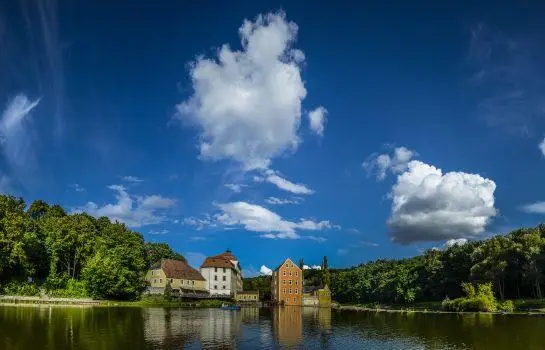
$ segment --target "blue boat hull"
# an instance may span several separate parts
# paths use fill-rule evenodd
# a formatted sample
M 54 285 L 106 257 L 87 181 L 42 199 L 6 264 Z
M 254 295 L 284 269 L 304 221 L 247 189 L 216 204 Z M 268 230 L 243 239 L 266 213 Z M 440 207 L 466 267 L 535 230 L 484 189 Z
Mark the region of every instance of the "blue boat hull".
M 220 308 L 223 310 L 239 310 L 242 308 L 239 306 L 225 306 Z

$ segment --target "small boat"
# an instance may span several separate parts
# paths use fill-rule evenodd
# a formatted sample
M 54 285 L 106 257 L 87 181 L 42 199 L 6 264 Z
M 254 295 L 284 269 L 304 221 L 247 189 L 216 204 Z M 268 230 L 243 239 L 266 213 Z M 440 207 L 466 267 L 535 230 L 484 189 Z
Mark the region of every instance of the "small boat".
M 222 305 L 221 308 L 223 310 L 240 310 L 241 308 L 241 306 L 237 305 Z

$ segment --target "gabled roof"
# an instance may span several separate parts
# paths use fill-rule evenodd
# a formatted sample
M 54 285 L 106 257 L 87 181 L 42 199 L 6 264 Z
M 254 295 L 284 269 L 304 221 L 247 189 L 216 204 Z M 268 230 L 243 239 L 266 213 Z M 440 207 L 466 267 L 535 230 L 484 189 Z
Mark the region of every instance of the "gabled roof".
M 169 259 L 164 259 L 159 262 L 153 265 L 152 268 L 153 269 L 161 268 L 165 274 L 167 278 L 179 279 L 196 280 L 205 281 L 204 277 L 200 273 L 199 271 L 195 269 L 190 266 L 185 262 L 179 260 Z
M 203 263 L 202 262 L 201 268 L 212 267 L 227 268 L 236 269 L 236 265 L 231 262 L 234 261 L 238 261 L 238 259 L 234 256 L 230 250 L 228 250 L 221 254 L 211 257 L 207 257 Z
M 285 264 L 287 261 L 291 262 L 292 265 L 298 269 L 301 270 L 299 266 L 296 264 L 294 264 L 292 260 L 290 259 L 292 258 L 287 258 L 273 271 L 275 271 L 279 270 L 281 266 Z

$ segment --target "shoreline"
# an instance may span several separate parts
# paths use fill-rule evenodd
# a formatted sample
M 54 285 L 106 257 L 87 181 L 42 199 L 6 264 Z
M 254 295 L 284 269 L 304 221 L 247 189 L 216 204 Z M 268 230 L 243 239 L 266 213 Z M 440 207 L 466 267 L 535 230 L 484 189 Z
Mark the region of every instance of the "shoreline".
M 545 317 L 545 311 L 525 311 L 503 312 L 471 312 L 465 311 L 461 312 L 437 310 L 434 310 L 411 308 L 410 307 L 403 309 L 375 308 L 351 305 L 339 305 L 331 308 L 334 310 L 345 311 L 364 312 L 387 313 L 421 313 L 425 314 L 466 315 L 477 315 L 481 314 L 490 315 L 521 316 L 528 316 Z

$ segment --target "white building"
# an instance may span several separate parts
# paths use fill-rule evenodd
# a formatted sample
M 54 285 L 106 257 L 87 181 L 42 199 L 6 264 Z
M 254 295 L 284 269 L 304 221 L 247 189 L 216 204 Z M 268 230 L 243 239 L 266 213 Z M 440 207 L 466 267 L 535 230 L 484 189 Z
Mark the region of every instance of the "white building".
M 235 297 L 238 292 L 243 290 L 242 274 L 238 260 L 229 249 L 226 252 L 216 256 L 207 257 L 201 266 L 200 271 L 206 282 L 206 287 L 212 296 L 224 296 Z

